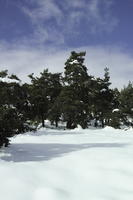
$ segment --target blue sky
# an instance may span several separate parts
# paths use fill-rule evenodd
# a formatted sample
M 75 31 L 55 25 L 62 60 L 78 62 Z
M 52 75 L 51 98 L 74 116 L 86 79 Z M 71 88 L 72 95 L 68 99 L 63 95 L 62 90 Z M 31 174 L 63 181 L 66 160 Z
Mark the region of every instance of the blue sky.
M 132 81 L 131 72 L 133 75 L 133 57 L 132 59 L 133 51 L 133 24 L 132 20 L 133 16 L 133 0 L 56 0 L 0 0 L 0 66 L 20 75 L 22 79 L 29 73 L 33 72 L 37 73 L 43 70 L 44 67 L 48 67 L 51 71 L 63 71 L 65 60 L 69 55 L 72 50 L 78 51 L 83 50 L 87 50 L 86 63 L 89 73 L 99 76 L 103 76 L 103 70 L 107 65 L 110 69 L 111 79 L 113 83 L 113 86 L 117 86 L 121 87 L 125 84 L 127 84 L 129 79 Z

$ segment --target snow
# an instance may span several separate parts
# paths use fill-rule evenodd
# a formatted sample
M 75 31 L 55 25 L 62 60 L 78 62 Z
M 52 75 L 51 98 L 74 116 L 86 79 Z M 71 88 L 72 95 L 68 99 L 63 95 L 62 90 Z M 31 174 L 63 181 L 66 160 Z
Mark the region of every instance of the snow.
M 11 79 L 7 77 L 5 78 L 0 78 L 0 81 L 10 83 L 19 83 L 20 85 L 20 81 L 15 79 Z
M 36 133 L 29 133 L 12 138 L 10 147 L 0 149 L 0 175 L 1 179 L 0 190 L 0 200 L 40 200 L 44 199 L 49 200 L 118 200 L 133 200 L 133 128 L 126 131 L 122 130 L 115 130 L 114 128 L 108 127 L 101 129 L 90 130 L 90 129 L 83 130 L 79 125 L 78 128 L 69 131 L 67 130 L 63 130 L 41 129 Z
M 76 60 L 72 60 L 74 61 L 70 62 L 70 64 L 78 64 L 80 63 Z
M 104 88 L 100 90 L 102 91 L 100 92 L 104 92 L 108 91 Z
M 117 112 L 121 111 L 117 108 L 112 111 L 113 112 Z

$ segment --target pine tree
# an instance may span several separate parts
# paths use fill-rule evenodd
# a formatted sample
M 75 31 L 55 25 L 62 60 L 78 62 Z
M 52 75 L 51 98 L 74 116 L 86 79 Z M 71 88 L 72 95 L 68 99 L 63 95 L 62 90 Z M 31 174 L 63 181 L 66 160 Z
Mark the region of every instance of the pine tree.
M 85 98 L 86 98 L 84 94 L 85 92 L 85 88 L 88 82 L 88 78 L 87 69 L 85 65 L 84 64 L 84 57 L 86 53 L 84 52 L 77 53 L 73 51 L 68 59 L 65 64 L 65 70 L 64 75 L 65 73 L 64 80 L 64 86 L 62 91 L 60 95 L 60 99 L 62 110 L 64 121 L 67 121 L 67 128 L 73 128 L 77 126 L 77 124 L 80 124 L 83 128 L 87 127 L 87 106 L 85 103 Z
M 120 99 L 120 93 L 118 89 L 116 88 L 115 88 L 111 91 L 113 91 L 113 95 L 112 108 L 112 112 L 110 116 L 109 124 L 107 124 L 115 128 L 120 128 L 121 123 L 122 119 L 120 118 L 122 118 L 122 114 L 120 110 L 120 102 L 119 97 Z
M 130 126 L 128 125 L 133 126 L 133 119 L 132 121 L 133 117 L 133 85 L 130 81 L 129 84 L 121 90 L 119 99 L 120 103 L 120 111 L 122 115 L 121 118 L 122 116 L 122 120 L 125 125 Z
M 56 127 L 58 127 L 58 121 L 60 120 L 61 114 L 59 101 L 59 97 L 58 99 L 60 93 L 62 89 L 62 78 L 61 73 L 51 73 L 50 77 L 49 90 L 49 94 L 50 98 L 49 103 L 48 114 L 48 118 L 51 122 L 52 125 L 55 122 Z
M 16 134 L 22 133 L 27 131 L 31 129 L 30 128 L 26 122 L 27 120 L 24 115 L 22 108 L 22 102 L 23 104 L 22 97 L 22 90 L 20 84 L 15 82 L 15 81 L 7 83 L 6 81 L 2 80 L 3 78 L 7 77 L 8 73 L 8 71 L 6 70 L 1 72 L 0 73 L 1 78 L 0 85 L 0 146 L 4 146 L 2 145 L 8 146 L 9 142 L 9 138 L 15 135 Z
M 34 77 L 33 74 L 28 76 L 31 78 L 30 92 L 30 96 L 29 100 L 31 105 L 31 111 L 33 119 L 34 120 L 41 121 L 43 127 L 45 126 L 44 121 L 46 119 L 48 111 L 48 105 L 49 97 L 47 92 L 48 90 L 48 85 L 49 73 L 47 69 L 43 71 L 44 72 L 39 74 L 42 76 L 38 77 Z
M 100 121 L 102 127 L 104 127 L 105 123 L 107 125 L 109 125 L 109 120 L 111 116 L 112 112 L 113 104 L 112 105 L 113 99 L 113 90 L 111 89 L 110 88 L 111 83 L 110 82 L 109 70 L 110 69 L 106 68 L 103 70 L 105 71 L 103 79 L 99 78 L 96 79 L 96 84 L 94 92 L 94 113 L 95 119 L 96 121 Z
M 43 128 L 45 126 L 45 122 L 44 124 L 45 119 L 49 118 L 51 121 L 55 121 L 57 126 L 57 123 L 59 119 L 59 115 L 56 111 L 56 109 L 54 105 L 59 94 L 62 86 L 61 85 L 61 74 L 59 73 L 51 74 L 53 73 L 48 72 L 48 69 L 45 69 L 41 74 L 40 72 L 40 77 L 34 77 L 32 73 L 29 77 L 31 78 L 30 93 L 30 98 L 29 100 L 31 104 L 32 115 L 34 120 L 36 119 L 40 121 L 41 120 Z M 52 113 L 55 112 L 57 113 Z

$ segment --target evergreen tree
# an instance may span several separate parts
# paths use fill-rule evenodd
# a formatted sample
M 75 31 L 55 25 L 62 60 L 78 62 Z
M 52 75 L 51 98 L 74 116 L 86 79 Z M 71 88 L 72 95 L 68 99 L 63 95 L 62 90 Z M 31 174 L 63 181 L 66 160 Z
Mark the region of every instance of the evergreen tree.
M 120 110 L 120 93 L 118 89 L 116 88 L 114 89 L 113 90 L 113 94 L 112 109 L 112 113 L 110 117 L 109 125 L 115 128 L 120 128 L 121 123 L 122 119 L 122 114 Z
M 6 78 L 8 74 L 8 70 L 2 70 L 4 71 L 0 71 L 0 78 Z
M 58 127 L 58 121 L 60 120 L 61 114 L 60 106 L 59 101 L 59 95 L 62 89 L 62 78 L 61 73 L 51 73 L 50 77 L 49 92 L 50 99 L 49 104 L 48 118 L 51 122 L 52 125 L 55 122 L 56 127 Z
M 52 121 L 55 121 L 57 126 L 57 123 L 59 119 L 59 114 L 55 111 L 57 111 L 55 106 L 54 105 L 59 94 L 62 86 L 61 85 L 61 74 L 59 73 L 51 74 L 53 73 L 48 72 L 48 69 L 45 69 L 41 74 L 40 72 L 40 77 L 34 77 L 32 73 L 30 76 L 32 85 L 31 83 L 30 88 L 30 98 L 29 100 L 31 104 L 31 107 L 33 119 L 35 119 L 35 118 L 40 121 L 41 120 L 43 128 L 45 126 L 44 121 L 44 120 L 48 118 Z M 57 113 L 52 113 L 55 112 Z
M 7 77 L 8 73 L 8 71 L 6 70 L 1 72 L 0 71 L 0 75 L 2 79 L 0 81 L 0 146 L 4 145 L 7 146 L 8 146 L 9 142 L 9 138 L 16 134 L 22 133 L 27 131 L 31 129 L 30 128 L 26 122 L 27 120 L 25 117 L 23 112 L 22 111 L 22 92 L 21 87 L 18 82 L 17 84 L 15 81 L 7 83 L 6 81 L 2 80 L 3 78 Z M 21 106 L 21 110 L 20 108 Z
M 43 128 L 45 126 L 44 121 L 46 119 L 48 111 L 48 104 L 49 98 L 48 93 L 49 73 L 47 69 L 43 71 L 44 72 L 39 74 L 42 76 L 38 77 L 34 77 L 33 74 L 28 76 L 32 79 L 31 80 L 30 91 L 30 99 L 29 99 L 31 106 L 32 117 L 34 121 L 35 120 L 39 121 L 41 120 Z
M 110 69 L 106 68 L 103 70 L 105 71 L 103 79 L 99 78 L 96 79 L 96 83 L 94 93 L 94 113 L 95 119 L 96 121 L 100 121 L 102 127 L 104 127 L 105 123 L 107 125 L 109 125 L 109 121 L 112 113 L 113 105 L 113 90 L 111 89 L 110 88 L 111 83 L 110 82 L 109 70 Z
M 84 96 L 86 86 L 88 82 L 88 78 L 87 69 L 85 65 L 84 64 L 84 57 L 86 53 L 84 52 L 77 53 L 73 51 L 68 59 L 65 64 L 65 70 L 64 75 L 65 73 L 64 80 L 64 86 L 60 96 L 60 100 L 62 108 L 62 110 L 64 121 L 67 121 L 67 128 L 73 128 L 77 126 L 77 124 L 80 124 L 83 128 L 87 127 L 87 107 L 88 107 L 85 103 L 86 99 L 85 94 Z
M 130 126 L 128 125 L 133 126 L 133 85 L 130 81 L 129 84 L 121 90 L 119 99 L 120 101 L 120 111 L 122 115 L 121 118 L 122 116 L 122 120 L 124 124 Z

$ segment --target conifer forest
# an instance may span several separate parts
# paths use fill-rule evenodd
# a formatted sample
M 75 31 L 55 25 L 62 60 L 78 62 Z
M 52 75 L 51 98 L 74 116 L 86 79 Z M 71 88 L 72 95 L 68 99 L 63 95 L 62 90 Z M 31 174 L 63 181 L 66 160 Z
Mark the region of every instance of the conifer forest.
M 39 76 L 35 76 L 32 72 L 29 76 L 31 83 L 24 83 L 14 74 L 9 75 L 8 70 L 4 69 L 0 72 L 0 146 L 8 146 L 9 142 L 9 138 L 15 135 L 29 131 L 35 131 L 39 123 L 45 128 L 45 120 L 47 119 L 57 128 L 60 121 L 66 123 L 66 129 L 72 129 L 79 125 L 84 129 L 90 126 L 98 127 L 111 126 L 115 128 L 120 128 L 123 126 L 133 126 L 133 86 L 131 82 L 120 91 L 116 88 L 112 89 L 111 86 L 109 68 L 104 68 L 103 74 L 103 78 L 93 76 L 88 73 L 87 68 L 84 63 L 86 52 L 78 52 L 73 51 L 65 63 L 64 72 L 62 73 L 52 73 L 47 69 L 41 72 Z

